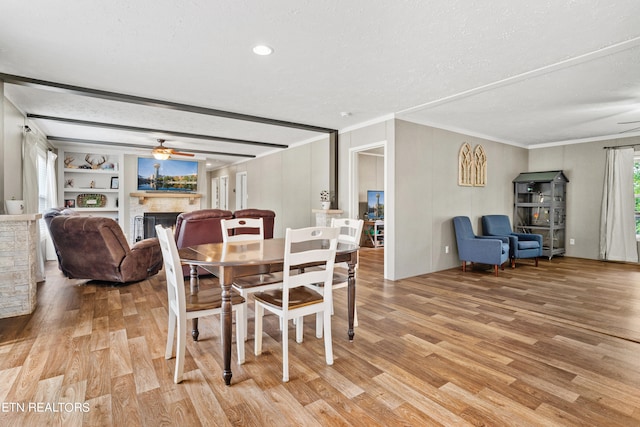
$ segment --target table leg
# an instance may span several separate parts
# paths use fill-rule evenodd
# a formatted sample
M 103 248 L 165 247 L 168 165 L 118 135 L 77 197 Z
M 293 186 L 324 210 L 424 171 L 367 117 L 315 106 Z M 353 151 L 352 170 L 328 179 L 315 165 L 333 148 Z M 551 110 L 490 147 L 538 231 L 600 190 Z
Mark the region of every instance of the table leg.
M 348 286 L 347 290 L 348 306 L 348 335 L 349 341 L 353 341 L 355 333 L 354 330 L 354 321 L 355 299 L 356 286 L 355 271 L 355 266 L 358 259 L 353 259 L 348 262 Z
M 199 281 L 197 270 L 197 265 L 190 265 L 190 290 L 192 294 L 197 292 L 199 287 L 198 279 Z M 197 341 L 199 336 L 198 325 L 198 318 L 194 318 L 192 321 L 192 337 L 194 341 Z
M 233 280 L 233 272 L 231 268 L 220 267 L 220 274 L 219 279 L 222 290 L 222 312 L 221 314 L 222 330 L 223 364 L 224 362 L 223 377 L 226 385 L 230 385 L 232 376 L 231 365 L 231 349 L 232 327 L 232 315 L 231 292 L 231 287 Z M 238 343 L 238 345 L 242 345 L 245 343 Z M 241 325 L 236 325 L 236 327 L 241 327 Z

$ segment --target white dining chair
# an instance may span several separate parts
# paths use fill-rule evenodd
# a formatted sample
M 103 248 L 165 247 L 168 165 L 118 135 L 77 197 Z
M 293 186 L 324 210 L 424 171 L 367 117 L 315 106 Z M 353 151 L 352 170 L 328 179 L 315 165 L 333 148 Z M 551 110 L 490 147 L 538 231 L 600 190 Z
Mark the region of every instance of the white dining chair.
M 264 240 L 264 231 L 263 218 L 234 218 L 232 219 L 223 219 L 220 221 L 222 233 L 223 242 L 232 242 L 254 240 Z M 257 233 L 252 232 L 257 230 Z
M 176 350 L 176 362 L 174 376 L 174 383 L 180 383 L 183 379 L 187 326 L 187 320 L 221 313 L 222 302 L 221 287 L 214 287 L 187 294 L 178 251 L 173 232 L 170 228 L 165 228 L 160 225 L 156 225 L 156 233 L 159 240 L 163 258 L 166 276 L 168 300 L 168 329 L 165 356 L 167 360 L 172 358 L 174 337 L 177 325 Z M 245 318 L 246 300 L 236 292 L 232 292 L 232 311 L 236 311 L 236 342 L 238 354 L 238 363 L 242 364 L 245 360 L 244 345 L 244 335 L 247 327 L 242 324 Z
M 239 242 L 264 239 L 264 233 L 263 218 L 235 218 L 221 220 L 221 225 L 223 242 Z M 276 289 L 282 287 L 282 273 L 267 273 L 245 276 L 237 278 L 231 287 L 247 300 L 251 294 L 271 289 Z M 245 330 L 244 339 L 248 341 L 248 312 L 246 309 L 243 314 L 245 318 L 244 321 Z
M 333 364 L 331 325 L 331 299 L 332 281 L 339 229 L 330 227 L 310 227 L 295 230 L 290 228 L 286 230 L 282 288 L 252 294 L 255 300 L 255 355 L 260 355 L 262 351 L 263 316 L 266 309 L 280 318 L 282 338 L 283 382 L 287 382 L 289 378 L 288 347 L 288 330 L 289 320 L 295 320 L 296 342 L 301 343 L 303 339 L 303 316 L 322 312 L 324 331 L 325 359 L 328 366 Z M 322 282 L 326 291 L 322 294 L 308 288 L 308 284 Z M 323 269 L 312 269 L 302 270 L 294 267 L 309 263 L 316 263 L 323 266 Z
M 338 218 L 332 218 L 331 227 L 338 228 L 339 230 L 338 243 L 351 244 L 359 246 L 364 222 L 362 219 Z M 340 271 L 334 270 L 332 284 L 333 290 L 348 287 L 348 273 Z M 316 325 L 316 337 L 322 338 L 322 317 L 318 315 Z M 308 286 L 308 287 L 322 294 L 324 291 L 324 283 L 315 283 Z M 354 327 L 358 327 L 357 308 L 354 303 Z M 348 265 L 345 263 L 338 263 L 335 267 L 346 268 L 348 271 Z M 331 312 L 333 315 L 333 298 L 332 301 L 332 308 Z M 357 272 L 357 264 L 356 269 Z

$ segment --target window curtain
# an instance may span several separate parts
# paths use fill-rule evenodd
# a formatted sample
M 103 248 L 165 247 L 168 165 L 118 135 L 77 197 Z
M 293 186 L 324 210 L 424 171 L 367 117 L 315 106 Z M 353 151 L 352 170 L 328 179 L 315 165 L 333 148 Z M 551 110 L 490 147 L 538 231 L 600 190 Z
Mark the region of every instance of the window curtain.
M 601 213 L 600 236 L 600 258 L 604 260 L 632 262 L 638 262 L 638 253 L 636 239 L 635 220 L 634 216 L 635 208 L 635 200 L 633 184 L 634 149 L 630 147 L 626 148 L 607 148 Z
M 31 131 L 26 130 L 23 134 L 22 155 L 23 153 L 23 197 L 25 208 L 25 213 L 38 213 L 39 201 L 38 174 L 37 164 L 38 154 L 38 136 Z M 44 259 L 40 236 L 40 226 L 36 227 L 36 242 L 38 242 L 36 250 L 36 281 L 43 281 L 45 277 L 44 272 Z
M 53 208 L 58 206 L 57 197 L 57 183 L 55 166 L 56 164 L 57 154 L 49 150 L 47 152 L 46 175 L 47 188 L 46 191 L 46 204 L 45 208 L 48 209 Z M 46 236 L 45 243 L 44 242 L 45 248 L 44 252 L 46 260 L 56 260 L 55 250 L 51 239 L 49 236 L 48 231 L 45 226 L 45 231 L 44 235 Z

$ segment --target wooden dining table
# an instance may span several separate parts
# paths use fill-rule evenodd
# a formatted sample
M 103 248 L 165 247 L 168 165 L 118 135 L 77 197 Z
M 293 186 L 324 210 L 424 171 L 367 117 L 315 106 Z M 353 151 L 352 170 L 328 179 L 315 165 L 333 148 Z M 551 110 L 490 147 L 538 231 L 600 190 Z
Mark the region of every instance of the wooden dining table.
M 192 292 L 197 292 L 198 286 L 197 267 L 201 267 L 217 276 L 222 290 L 222 316 L 221 314 L 223 359 L 224 364 L 223 377 L 226 385 L 230 385 L 232 375 L 231 366 L 232 311 L 231 300 L 231 288 L 235 278 L 249 275 L 270 273 L 282 271 L 284 262 L 285 239 L 281 238 L 250 241 L 204 244 L 179 249 L 180 261 L 191 266 L 190 288 Z M 338 243 L 335 262 L 340 263 L 345 262 L 348 266 L 348 341 L 354 341 L 354 316 L 356 281 L 354 273 L 358 258 L 358 246 L 353 244 Z M 321 241 L 317 241 L 313 244 L 323 245 Z M 296 266 L 296 268 L 304 268 L 308 266 Z

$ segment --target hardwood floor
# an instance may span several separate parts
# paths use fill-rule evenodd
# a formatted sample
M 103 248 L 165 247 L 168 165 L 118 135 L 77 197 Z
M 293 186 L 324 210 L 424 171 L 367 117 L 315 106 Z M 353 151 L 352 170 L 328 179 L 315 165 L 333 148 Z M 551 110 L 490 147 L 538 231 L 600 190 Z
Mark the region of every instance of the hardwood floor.
M 313 317 L 306 320 L 304 344 L 290 343 L 290 383 L 282 384 L 280 334 L 275 316 L 266 316 L 263 355 L 253 356 L 253 322 L 250 316 L 245 365 L 238 366 L 232 356 L 233 384 L 227 388 L 222 379 L 218 316 L 200 319 L 200 342 L 188 340 L 184 383 L 176 385 L 171 382 L 175 359 L 164 360 L 167 313 L 164 274 L 129 286 L 65 280 L 52 262 L 47 264 L 47 281 L 38 287 L 38 307 L 32 315 L 0 320 L 0 425 L 129 426 L 190 425 L 353 425 L 358 426 L 421 425 L 551 426 L 555 425 L 640 426 L 640 269 L 637 265 L 609 263 L 564 257 L 541 261 L 538 268 L 526 260 L 494 277 L 491 271 L 453 269 L 394 282 L 382 280 L 382 249 L 361 250 L 357 297 L 359 322 L 354 343 L 347 342 L 345 289 L 337 290 L 333 322 L 334 366 L 325 365 L 323 341 L 315 338 Z

